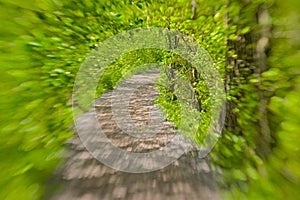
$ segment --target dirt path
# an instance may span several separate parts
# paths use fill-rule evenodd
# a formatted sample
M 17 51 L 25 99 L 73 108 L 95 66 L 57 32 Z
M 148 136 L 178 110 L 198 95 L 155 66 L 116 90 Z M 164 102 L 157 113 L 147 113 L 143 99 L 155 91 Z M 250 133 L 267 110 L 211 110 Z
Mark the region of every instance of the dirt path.
M 67 143 L 68 153 L 65 161 L 57 171 L 54 177 L 54 182 L 61 183 L 62 186 L 59 191 L 49 199 L 54 200 L 112 200 L 116 199 L 135 200 L 182 200 L 221 199 L 216 187 L 213 176 L 207 164 L 206 160 L 193 156 L 188 151 L 177 160 L 168 166 L 156 171 L 145 173 L 128 173 L 116 170 L 106 166 L 92 156 L 90 152 L 86 150 L 78 136 L 76 135 Z M 160 74 L 155 70 L 150 70 L 143 74 L 135 75 L 125 81 L 116 89 L 105 94 L 101 98 L 96 100 L 95 107 L 99 124 L 101 128 L 111 143 L 120 148 L 129 152 L 142 153 L 151 152 L 163 148 L 174 136 L 177 132 L 173 127 L 172 123 L 167 122 L 162 118 L 162 113 L 157 106 L 153 104 L 153 100 L 157 97 L 158 93 L 154 83 L 153 78 L 157 78 Z M 82 126 L 87 130 L 93 130 L 96 125 L 91 123 L 91 112 L 83 114 L 80 118 L 81 123 L 76 126 Z M 84 136 L 90 147 L 95 150 L 99 147 L 99 143 L 103 142 L 101 137 L 96 134 Z M 126 162 L 126 158 L 119 158 L 111 152 L 103 150 L 98 153 L 105 153 L 115 159 L 120 159 L 121 164 L 130 166 L 133 162 Z M 128 101 L 126 106 L 128 110 L 123 108 L 127 98 Z M 149 166 L 154 163 L 145 163 Z M 143 85 L 138 88 L 137 85 Z M 115 95 L 121 95 L 115 98 Z M 175 148 L 172 152 L 176 152 Z

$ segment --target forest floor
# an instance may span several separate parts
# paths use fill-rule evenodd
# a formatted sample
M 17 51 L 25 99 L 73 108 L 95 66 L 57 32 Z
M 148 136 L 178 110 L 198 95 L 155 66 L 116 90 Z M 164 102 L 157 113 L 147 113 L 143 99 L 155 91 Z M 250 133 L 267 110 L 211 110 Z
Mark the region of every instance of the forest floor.
M 66 144 L 68 152 L 63 162 L 56 172 L 51 180 L 51 184 L 59 184 L 60 188 L 48 199 L 55 200 L 113 200 L 117 199 L 136 200 L 185 200 L 194 200 L 221 199 L 214 176 L 208 165 L 207 160 L 197 157 L 195 153 L 186 152 L 176 160 L 169 165 L 161 169 L 155 171 L 144 173 L 129 173 L 111 168 L 103 164 L 94 157 L 85 147 L 82 143 L 80 134 L 76 134 Z M 112 144 L 128 152 L 145 153 L 158 150 L 167 144 L 172 138 L 176 132 L 173 124 L 164 120 L 162 112 L 158 108 L 158 106 L 153 103 L 158 94 L 154 79 L 159 77 L 159 70 L 150 70 L 142 74 L 136 75 L 124 81 L 113 91 L 109 91 L 96 100 L 94 110 L 97 114 L 98 124 Z M 133 122 L 138 127 L 146 126 L 149 135 L 145 137 L 135 137 L 125 133 L 130 131 L 130 126 L 124 127 L 129 120 L 125 118 L 122 125 L 122 118 L 127 116 L 120 110 L 121 113 L 117 116 L 119 123 L 116 122 L 116 118 L 112 104 L 112 100 L 116 94 L 122 95 L 130 100 L 127 106 L 131 120 L 129 124 Z M 92 117 L 91 111 L 80 116 L 81 123 L 77 124 L 77 131 L 79 126 L 84 126 L 85 130 L 90 130 L 95 129 L 95 124 L 91 123 L 90 117 Z M 91 148 L 97 148 L 97 143 L 101 142 L 102 138 L 98 134 L 94 134 L 87 137 Z M 127 158 L 118 158 L 110 152 L 98 151 L 100 153 L 105 153 L 113 157 L 118 160 L 123 161 Z M 114 106 L 117 107 L 122 104 L 122 98 L 118 96 Z M 120 164 L 128 165 L 133 164 L 129 162 L 125 162 Z M 140 87 L 132 87 L 137 85 L 143 85 Z M 151 162 L 145 164 L 151 166 Z M 113 92 L 118 90 L 120 93 Z

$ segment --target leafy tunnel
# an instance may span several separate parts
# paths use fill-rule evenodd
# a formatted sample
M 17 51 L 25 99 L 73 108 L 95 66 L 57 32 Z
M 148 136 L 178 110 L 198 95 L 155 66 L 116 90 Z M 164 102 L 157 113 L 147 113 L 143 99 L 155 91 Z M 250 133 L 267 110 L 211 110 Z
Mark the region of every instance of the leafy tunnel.
M 76 74 L 91 52 L 97 51 L 102 42 L 117 34 L 138 28 L 158 27 L 180 33 L 194 39 L 210 56 L 221 77 L 226 95 L 226 115 L 221 137 L 207 157 L 211 170 L 218 174 L 218 185 L 224 198 L 233 199 L 299 199 L 300 175 L 299 131 L 300 127 L 299 92 L 300 88 L 299 63 L 300 30 L 299 13 L 300 5 L 298 1 L 256 0 L 251 1 L 231 0 L 210 1 L 200 0 L 120 0 L 116 1 L 106 0 L 41 0 L 0 0 L 1 17 L 1 72 L 0 125 L 1 134 L 0 147 L 1 169 L 0 198 L 9 200 L 18 199 L 42 199 L 54 190 L 48 184 L 51 177 L 62 161 L 66 150 L 65 144 L 74 134 L 74 125 L 72 113 L 72 95 Z M 123 80 L 146 70 L 138 67 L 148 63 L 155 63 L 167 66 L 166 70 L 161 72 L 162 81 L 179 74 L 188 81 L 194 94 L 201 122 L 193 139 L 197 144 L 202 144 L 211 120 L 211 96 L 203 74 L 186 59 L 171 52 L 148 48 L 127 52 L 108 66 L 97 83 L 95 99 L 117 88 Z M 156 85 L 160 95 L 154 101 L 164 112 L 164 117 L 178 128 L 181 124 L 180 103 L 173 89 Z

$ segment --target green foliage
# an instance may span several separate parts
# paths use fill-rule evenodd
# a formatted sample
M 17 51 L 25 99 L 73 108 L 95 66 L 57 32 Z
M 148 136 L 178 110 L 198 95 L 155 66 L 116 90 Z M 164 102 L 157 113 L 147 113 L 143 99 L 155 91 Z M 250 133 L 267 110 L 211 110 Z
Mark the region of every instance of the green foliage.
M 299 158 L 299 135 L 297 132 L 300 122 L 299 114 L 296 104 L 299 103 L 299 74 L 296 67 L 299 63 L 298 55 L 299 41 L 293 36 L 286 34 L 291 33 L 298 33 L 299 20 L 297 21 L 295 17 L 298 12 L 294 1 L 281 3 L 276 1 L 269 9 L 272 18 L 273 26 L 273 37 L 271 41 L 272 49 L 268 61 L 268 69 L 264 72 L 252 74 L 244 70 L 240 69 L 241 77 L 235 77 L 232 82 L 233 86 L 229 92 L 229 99 L 234 102 L 237 106 L 231 111 L 237 114 L 238 127 L 234 127 L 234 130 L 225 130 L 224 134 L 211 156 L 215 163 L 215 167 L 221 165 L 224 184 L 231 189 L 226 192 L 226 197 L 234 199 L 297 199 L 299 195 Z M 243 12 L 237 12 L 240 19 L 234 22 L 240 27 L 244 24 L 251 25 L 253 34 L 257 31 L 258 25 L 254 26 L 256 22 L 251 20 L 252 12 L 246 11 L 252 9 L 257 10 L 261 9 L 262 3 L 271 6 L 270 2 L 264 1 L 258 1 L 243 7 Z M 264 143 L 263 140 L 267 133 L 261 123 L 262 118 L 269 122 L 270 136 L 269 143 Z M 267 103 L 267 113 L 259 112 L 263 103 Z M 237 58 L 243 58 L 243 55 L 237 55 Z M 238 11 L 238 5 L 236 5 L 235 11 Z M 243 31 L 236 33 L 243 34 Z M 259 67 L 258 63 L 253 63 Z M 289 24 L 285 24 L 288 20 Z
M 249 196 L 254 199 L 297 199 L 299 197 L 300 177 L 299 171 L 300 165 L 299 139 L 300 139 L 298 132 L 300 125 L 299 105 L 300 93 L 299 58 L 299 52 L 300 42 L 295 35 L 299 35 L 299 2 L 292 1 L 286 2 L 276 2 L 275 6 L 272 8 L 274 25 L 274 36 L 271 54 L 269 58 L 269 63 L 272 67 L 267 71 L 262 74 L 261 81 L 262 82 L 261 89 L 272 94 L 268 107 L 270 112 L 269 117 L 270 117 L 271 129 L 274 133 L 274 137 L 276 141 L 276 145 L 274 145 L 273 152 L 266 164 L 266 171 L 258 180 L 259 184 L 255 183 L 250 185 Z M 262 198 L 263 195 L 269 196 Z
M 101 41 L 116 33 L 129 28 L 142 26 L 142 21 L 135 22 L 136 18 L 131 17 L 139 12 L 134 3 L 127 7 L 121 2 L 115 3 L 107 1 L 96 2 L 90 1 L 52 1 L 1 1 L 1 23 L 3 27 L 1 31 L 1 64 L 3 71 L 1 75 L 1 106 L 0 127 L 1 133 L 0 154 L 1 164 L 0 199 L 20 199 L 21 194 L 23 199 L 39 199 L 43 193 L 45 182 L 59 163 L 63 150 L 63 142 L 73 134 L 70 128 L 72 124 L 72 119 L 70 99 L 75 75 L 80 65 L 92 48 Z M 112 21 L 118 17 L 115 12 L 121 11 L 124 16 L 129 16 L 128 21 Z M 103 9 L 108 10 L 103 13 Z
M 298 2 L 290 0 L 286 2 L 258 0 L 245 2 L 235 0 L 225 1 L 212 1 L 198 0 L 197 12 L 193 13 L 190 1 L 180 0 L 145 0 L 95 1 L 89 0 L 75 1 L 46 0 L 40 1 L 2 0 L 0 8 L 1 12 L 0 21 L 2 26 L 0 32 L 0 63 L 3 69 L 0 75 L 1 85 L 0 114 L 0 156 L 1 162 L 0 199 L 20 199 L 20 193 L 23 199 L 41 199 L 44 192 L 45 183 L 57 166 L 63 153 L 63 142 L 72 136 L 71 94 L 76 73 L 80 66 L 91 50 L 97 48 L 97 44 L 111 36 L 123 31 L 139 27 L 162 27 L 180 31 L 194 38 L 209 53 L 229 88 L 226 99 L 235 106 L 227 108 L 230 116 L 237 118 L 235 127 L 227 126 L 219 142 L 210 156 L 215 170 L 221 170 L 223 185 L 229 198 L 238 199 L 296 199 L 299 195 L 299 136 L 297 132 L 300 127 L 299 92 L 300 88 L 299 69 L 299 33 Z M 99 81 L 96 97 L 115 87 L 122 79 L 145 70 L 144 63 L 158 63 L 170 66 L 190 82 L 198 100 L 201 120 L 195 140 L 201 144 L 210 121 L 210 96 L 206 85 L 201 75 L 185 60 L 176 55 L 151 49 L 130 52 L 121 57 L 108 67 Z M 257 33 L 259 26 L 255 20 L 255 14 L 262 5 L 269 5 L 274 27 L 271 55 L 268 59 L 268 70 L 264 72 L 254 72 L 251 65 L 257 65 L 248 53 L 255 49 L 255 42 L 249 42 L 243 52 L 236 52 L 234 44 L 243 38 Z M 167 119 L 174 122 L 179 127 L 182 115 L 178 112 L 180 105 L 174 94 L 167 87 L 158 86 L 161 94 L 156 102 L 164 109 Z M 262 131 L 259 121 L 265 117 L 270 121 L 271 141 L 271 153 L 264 158 L 263 146 L 259 143 Z M 246 60 L 250 65 L 239 68 L 239 73 L 227 62 L 231 60 Z M 267 100 L 267 114 L 258 112 L 261 105 L 261 92 Z M 167 73 L 163 72 L 161 80 L 166 79 Z M 233 77 L 228 81 L 227 76 Z

